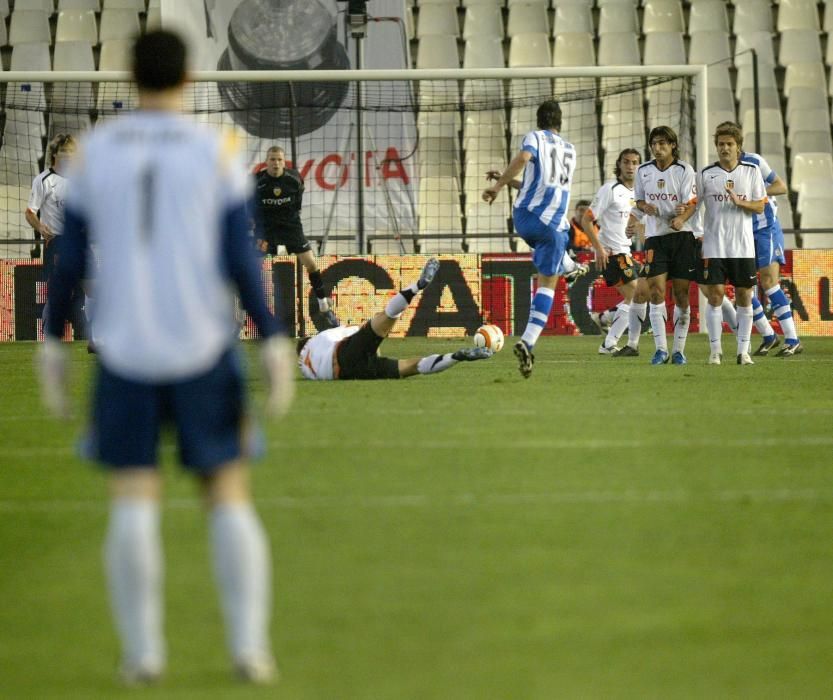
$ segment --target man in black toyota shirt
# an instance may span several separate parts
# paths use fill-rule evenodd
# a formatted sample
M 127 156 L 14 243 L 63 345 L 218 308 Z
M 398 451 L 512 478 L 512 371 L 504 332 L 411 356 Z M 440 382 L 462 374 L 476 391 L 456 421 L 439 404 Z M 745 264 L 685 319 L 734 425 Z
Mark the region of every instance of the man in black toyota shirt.
M 283 245 L 289 254 L 294 254 L 307 271 L 308 277 L 317 299 L 319 310 L 331 327 L 337 327 L 339 323 L 332 309 L 332 305 L 323 284 L 322 277 L 309 243 L 304 234 L 300 214 L 305 183 L 298 172 L 285 166 L 285 151 L 276 145 L 268 149 L 266 156 L 266 168 L 256 174 L 255 209 L 255 236 L 259 250 L 265 254 L 276 255 L 278 245 Z

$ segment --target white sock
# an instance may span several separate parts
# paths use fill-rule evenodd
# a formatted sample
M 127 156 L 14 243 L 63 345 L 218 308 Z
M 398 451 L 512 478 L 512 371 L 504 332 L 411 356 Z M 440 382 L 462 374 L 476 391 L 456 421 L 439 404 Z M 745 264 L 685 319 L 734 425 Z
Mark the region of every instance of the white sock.
M 749 353 L 752 327 L 752 318 L 753 316 L 752 305 L 745 307 L 737 306 L 737 313 L 738 321 L 737 342 L 738 354 Z
M 565 252 L 561 261 L 561 274 L 565 275 L 572 272 L 578 268 L 578 263 Z
M 330 301 L 328 297 L 317 297 L 317 301 L 320 312 L 324 313 L 330 310 Z
M 722 321 L 728 325 L 732 333 L 737 333 L 737 314 L 734 305 L 729 298 L 724 296 L 721 308 L 722 316 Z
M 650 303 L 649 310 L 649 317 L 651 326 L 656 349 L 667 351 L 666 327 L 665 326 L 667 317 L 666 306 L 664 302 L 658 304 Z
M 215 573 L 220 591 L 230 650 L 234 660 L 271 657 L 271 645 L 269 635 L 269 626 L 271 611 L 271 559 L 267 539 L 261 523 L 252 505 L 248 503 L 229 503 L 215 506 L 211 514 L 211 537 L 213 549 Z
M 762 337 L 770 337 L 776 334 L 766 316 L 765 311 L 757 296 L 757 292 L 753 289 L 752 307 L 753 309 L 753 322 L 755 327 Z M 776 288 L 780 291 L 780 287 Z
M 647 302 L 641 303 L 631 303 L 630 308 L 628 330 L 628 345 L 636 349 L 638 347 L 647 308 Z
M 785 339 L 798 342 L 797 330 L 795 325 L 795 321 L 792 314 L 790 302 L 781 288 L 779 284 L 765 291 L 771 303 L 773 316 L 777 318 L 784 334 Z
M 615 318 L 618 307 L 613 308 L 615 309 L 607 309 L 600 314 L 600 319 L 602 323 L 612 324 Z
M 674 338 L 672 352 L 679 352 L 684 354 L 685 348 L 690 322 L 690 306 L 683 309 L 679 306 L 675 306 Z
M 163 617 L 162 594 L 163 568 L 160 528 L 160 511 L 158 502 L 145 499 L 115 499 L 111 504 L 109 524 L 104 550 L 105 566 L 110 592 L 111 603 L 123 649 L 123 661 L 132 667 L 155 672 L 164 668 L 166 654 L 163 636 Z
M 629 325 L 630 306 L 623 301 L 618 307 L 616 315 L 612 324 L 608 331 L 604 344 L 608 348 L 614 347 L 618 343 L 619 339 Z
M 392 319 L 398 319 L 409 305 L 416 294 L 420 291 L 415 283 L 403 289 L 388 301 L 385 308 L 385 315 Z
M 539 287 L 532 299 L 529 320 L 522 336 L 522 340 L 530 349 L 535 345 L 549 318 L 554 298 L 554 290 L 544 287 Z
M 717 307 L 707 304 L 705 309 L 706 313 L 706 325 L 709 338 L 710 348 L 710 353 L 722 353 L 722 334 L 723 314 L 722 307 Z
M 420 374 L 429 374 L 442 372 L 458 362 L 452 358 L 452 354 L 434 354 L 423 358 L 417 364 L 417 369 Z

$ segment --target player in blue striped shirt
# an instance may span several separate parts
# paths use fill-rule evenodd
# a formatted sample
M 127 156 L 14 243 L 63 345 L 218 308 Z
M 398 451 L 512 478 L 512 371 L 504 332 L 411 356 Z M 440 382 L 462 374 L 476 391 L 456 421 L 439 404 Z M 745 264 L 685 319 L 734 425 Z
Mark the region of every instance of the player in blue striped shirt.
M 503 187 L 509 185 L 523 172 L 522 182 L 513 207 L 513 219 L 516 232 L 533 250 L 533 262 L 536 268 L 538 286 L 532 301 L 529 320 L 521 339 L 513 347 L 519 362 L 519 370 L 526 379 L 531 375 L 534 361 L 533 348 L 547 322 L 552 308 L 556 284 L 561 273 L 562 259 L 568 245 L 570 225 L 567 215 L 572 180 L 576 165 L 575 147 L 560 136 L 562 117 L 560 106 L 554 99 L 541 104 L 536 112 L 537 129 L 525 135 L 519 152 L 493 185 L 483 190 L 482 199 L 491 205 Z

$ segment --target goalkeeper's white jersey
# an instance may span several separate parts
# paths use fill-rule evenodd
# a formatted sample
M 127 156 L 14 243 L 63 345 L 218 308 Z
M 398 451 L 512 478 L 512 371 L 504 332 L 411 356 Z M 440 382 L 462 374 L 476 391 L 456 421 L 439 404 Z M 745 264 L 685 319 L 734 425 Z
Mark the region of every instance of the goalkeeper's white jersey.
M 659 214 L 646 216 L 645 221 L 645 238 L 673 233 L 670 223 L 677 215 L 675 210 L 678 205 L 694 204 L 696 200 L 695 189 L 695 173 L 691 165 L 681 160 L 675 160 L 664 171 L 658 167 L 654 159 L 639 166 L 635 179 L 635 199 L 656 206 Z M 687 223 L 682 230 L 692 230 L 692 223 Z
M 618 180 L 611 180 L 602 185 L 596 194 L 590 206 L 591 214 L 599 227 L 599 239 L 601 244 L 613 254 L 628 254 L 631 250 L 631 240 L 625 232 L 631 212 L 635 206 L 634 191 Z
M 350 326 L 348 327 L 338 327 L 326 330 L 314 336 L 306 343 L 299 356 L 299 366 L 304 377 L 313 380 L 334 380 L 334 354 L 340 342 L 358 332 L 361 326 Z
M 747 201 L 758 201 L 766 198 L 765 186 L 759 167 L 749 163 L 740 162 L 732 171 L 726 171 L 717 162 L 701 170 L 697 176 L 698 206 L 704 208 L 703 258 L 755 258 L 753 230 L 753 214 L 737 207 L 731 200 L 727 191 L 727 186 L 741 199 Z
M 28 209 L 39 216 L 40 220 L 47 225 L 54 235 L 62 235 L 64 226 L 64 205 L 67 192 L 67 179 L 49 167 L 34 178 L 28 203 Z
M 223 250 L 223 235 L 231 213 L 245 207 L 250 196 L 251 180 L 232 140 L 210 128 L 199 126 L 177 113 L 140 111 L 96 128 L 83 143 L 69 175 L 68 212 L 86 222 L 89 242 L 95 247 L 100 264 L 95 281 L 95 323 L 101 360 L 109 370 L 130 379 L 155 382 L 188 378 L 209 370 L 234 341 L 238 331 L 233 294 Z

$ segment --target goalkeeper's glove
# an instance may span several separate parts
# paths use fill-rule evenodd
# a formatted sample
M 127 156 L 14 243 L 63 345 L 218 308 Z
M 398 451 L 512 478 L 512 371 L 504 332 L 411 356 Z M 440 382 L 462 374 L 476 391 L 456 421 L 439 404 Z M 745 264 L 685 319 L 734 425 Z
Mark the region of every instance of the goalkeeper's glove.
M 42 402 L 52 415 L 65 419 L 69 417 L 67 353 L 61 341 L 47 335 L 44 342 L 38 348 L 36 359 Z
M 280 335 L 275 335 L 264 341 L 261 352 L 262 359 L 266 372 L 268 383 L 268 394 L 265 407 L 267 414 L 277 417 L 285 415 L 288 411 L 293 399 L 295 391 L 294 379 L 296 358 L 292 345 L 288 338 Z

